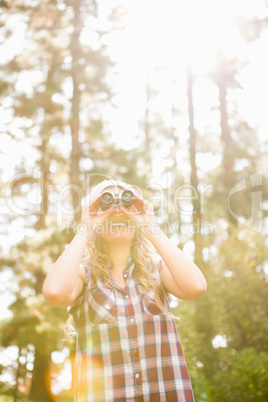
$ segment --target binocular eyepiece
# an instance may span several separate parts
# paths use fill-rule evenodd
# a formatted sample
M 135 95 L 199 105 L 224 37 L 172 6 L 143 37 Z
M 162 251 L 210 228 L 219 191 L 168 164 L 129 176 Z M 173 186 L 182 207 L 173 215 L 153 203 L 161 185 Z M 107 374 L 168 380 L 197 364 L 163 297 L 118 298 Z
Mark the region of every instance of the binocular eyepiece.
M 101 201 L 101 207 L 103 211 L 109 209 L 114 203 L 115 205 L 119 204 L 119 200 L 121 199 L 121 201 L 124 207 L 129 208 L 130 208 L 134 201 L 135 197 L 134 193 L 130 190 L 124 190 L 121 196 L 117 193 L 114 194 L 114 195 L 109 192 L 104 192 L 101 196 L 100 203 Z

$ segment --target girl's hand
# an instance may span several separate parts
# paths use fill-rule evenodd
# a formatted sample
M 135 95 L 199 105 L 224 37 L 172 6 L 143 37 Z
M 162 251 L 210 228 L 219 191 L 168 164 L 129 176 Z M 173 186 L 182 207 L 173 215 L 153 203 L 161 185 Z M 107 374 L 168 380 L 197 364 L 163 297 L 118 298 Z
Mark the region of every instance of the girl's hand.
M 145 236 L 150 237 L 151 234 L 156 232 L 157 228 L 159 233 L 159 228 L 155 220 L 155 216 L 154 212 L 153 207 L 150 203 L 143 199 L 142 197 L 135 195 L 135 199 L 131 207 L 127 208 L 122 206 L 121 209 L 126 215 L 130 217 L 145 235 Z
M 99 195 L 93 200 L 84 207 L 82 211 L 81 218 L 81 224 L 86 226 L 88 230 L 92 231 L 92 229 L 96 228 L 97 225 L 99 225 L 103 224 L 106 218 L 111 214 L 111 210 L 103 211 L 100 203 L 101 195 Z

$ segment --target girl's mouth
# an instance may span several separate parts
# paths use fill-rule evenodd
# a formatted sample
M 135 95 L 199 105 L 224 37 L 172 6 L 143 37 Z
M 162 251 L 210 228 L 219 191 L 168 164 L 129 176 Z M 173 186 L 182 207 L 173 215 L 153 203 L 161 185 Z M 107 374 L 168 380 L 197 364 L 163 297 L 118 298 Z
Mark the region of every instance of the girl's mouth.
M 112 227 L 126 227 L 127 225 L 127 223 L 121 222 L 109 222 L 109 226 Z
M 114 215 L 108 218 L 108 225 L 111 227 L 124 227 L 128 226 L 129 221 L 127 217 L 125 216 Z
M 127 227 L 131 228 L 136 226 L 135 224 L 135 220 L 132 218 L 126 215 L 121 213 L 122 214 L 114 214 L 108 217 L 106 221 L 109 227 L 115 228 L 116 227 L 123 227 L 121 228 Z

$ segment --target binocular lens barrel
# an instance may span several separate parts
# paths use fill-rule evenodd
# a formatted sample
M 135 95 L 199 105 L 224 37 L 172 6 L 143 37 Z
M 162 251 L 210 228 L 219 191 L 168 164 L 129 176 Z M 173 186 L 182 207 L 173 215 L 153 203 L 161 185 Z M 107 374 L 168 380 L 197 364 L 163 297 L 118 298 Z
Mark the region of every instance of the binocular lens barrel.
M 101 204 L 107 205 L 111 205 L 113 201 L 113 197 L 111 193 L 105 192 L 107 193 L 103 193 L 101 196 Z
M 114 197 L 113 194 L 109 193 L 110 192 L 106 192 L 101 195 L 101 206 L 102 210 L 105 210 L 111 207 L 114 202 L 119 200 L 121 198 L 119 197 Z M 126 190 L 122 193 L 121 200 L 122 203 L 125 207 L 130 208 L 135 198 L 134 193 L 130 190 Z
M 135 197 L 134 196 L 133 192 L 129 190 L 127 190 L 122 193 L 122 200 L 125 206 L 131 206 L 133 202 Z

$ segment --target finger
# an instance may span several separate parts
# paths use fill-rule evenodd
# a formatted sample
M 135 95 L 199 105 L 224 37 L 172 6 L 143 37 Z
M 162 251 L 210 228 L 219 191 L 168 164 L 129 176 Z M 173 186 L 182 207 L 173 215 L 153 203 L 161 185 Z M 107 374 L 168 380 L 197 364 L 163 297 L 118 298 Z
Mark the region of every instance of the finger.
M 139 196 L 135 196 L 135 198 L 133 204 L 140 213 L 144 213 L 146 210 L 146 202 L 143 198 Z
M 132 206 L 129 208 L 122 206 L 120 209 L 124 214 L 131 218 L 137 214 L 138 214 L 138 212 L 136 208 Z
M 96 212 L 97 212 L 100 207 L 100 201 L 101 195 L 98 196 L 94 199 L 87 205 L 87 209 L 89 213 Z
M 139 212 L 143 214 L 146 214 L 148 208 L 148 204 L 145 200 L 139 207 Z
M 103 211 L 100 207 L 98 211 L 97 210 L 97 215 L 103 217 L 103 219 L 105 219 L 111 215 L 113 214 L 113 208 L 109 208 L 109 209 Z
M 138 210 L 135 206 L 132 205 L 131 208 L 129 208 L 123 207 L 122 210 L 129 218 L 135 221 L 139 220 L 141 216 L 145 216 L 144 210 Z M 142 208 L 144 209 L 144 207 Z
M 153 211 L 154 210 L 152 204 L 150 204 L 147 200 L 145 203 L 145 207 L 147 211 Z
M 146 205 L 143 201 L 141 202 L 139 201 L 134 204 L 134 202 L 130 208 L 123 208 L 124 212 L 125 213 L 132 216 L 138 215 L 146 213 Z

